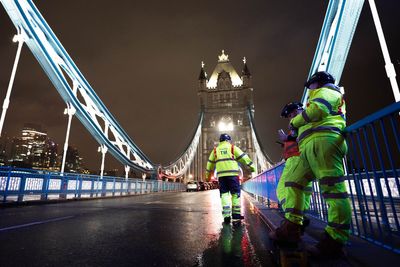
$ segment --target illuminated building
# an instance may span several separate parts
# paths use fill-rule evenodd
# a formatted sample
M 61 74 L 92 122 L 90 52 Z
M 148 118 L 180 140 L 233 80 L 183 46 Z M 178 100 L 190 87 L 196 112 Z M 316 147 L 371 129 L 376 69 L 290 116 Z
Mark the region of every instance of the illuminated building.
M 200 98 L 201 109 L 204 113 L 204 119 L 202 128 L 201 147 L 200 147 L 202 158 L 202 169 L 205 169 L 209 154 L 214 147 L 218 145 L 220 134 L 225 133 L 229 134 L 232 138 L 234 144 L 247 152 L 252 159 L 256 159 L 253 146 L 252 137 L 252 132 L 249 119 L 249 111 L 254 115 L 253 90 L 251 83 L 251 76 L 244 57 L 243 62 L 243 69 L 240 77 L 230 62 L 228 57 L 222 49 L 222 53 L 218 58 L 218 62 L 209 79 L 204 69 L 204 64 L 202 63 L 199 79 L 199 85 L 198 94 Z M 249 173 L 245 170 L 244 177 L 248 177 Z
M 29 124 L 25 124 L 21 132 L 21 136 L 13 138 L 12 145 L 11 156 L 9 161 L 13 165 L 19 167 L 32 168 L 51 169 L 57 166 L 57 144 L 53 140 L 49 139 L 46 132 L 42 130 L 41 125 Z

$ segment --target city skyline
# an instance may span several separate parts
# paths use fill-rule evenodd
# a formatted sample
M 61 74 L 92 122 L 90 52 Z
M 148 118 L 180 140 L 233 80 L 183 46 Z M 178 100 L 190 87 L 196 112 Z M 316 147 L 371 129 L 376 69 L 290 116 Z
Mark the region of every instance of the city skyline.
M 278 117 L 281 108 L 285 103 L 302 98 L 302 86 L 310 67 L 327 5 L 324 1 L 308 4 L 291 2 L 291 9 L 287 10 L 287 3 L 265 3 L 258 1 L 248 5 L 243 3 L 232 5 L 227 2 L 209 2 L 210 9 L 204 10 L 199 5 L 181 5 L 179 1 L 158 4 L 162 7 L 155 11 L 149 3 L 133 3 L 124 0 L 117 6 L 109 5 L 102 1 L 80 3 L 72 1 L 65 4 L 35 1 L 42 14 L 102 100 L 139 147 L 154 163 L 166 163 L 175 159 L 188 144 L 197 121 L 199 106 L 197 94 L 197 76 L 200 69 L 200 62 L 204 60 L 206 72 L 211 73 L 223 48 L 229 56 L 233 66 L 239 71 L 243 56 L 247 57 L 247 63 L 252 74 L 255 97 L 255 119 L 260 141 L 275 162 L 280 159 L 280 149 L 275 143 L 277 129 L 286 127 L 286 121 Z M 346 90 L 349 124 L 393 102 L 389 81 L 385 75 L 383 61 L 368 4 L 365 3 L 342 78 L 342 83 Z M 24 46 L 4 130 L 14 135 L 18 130 L 18 124 L 25 120 L 45 125 L 60 145 L 64 144 L 67 119 L 63 114 L 65 105 L 28 49 Z M 0 55 L 2 59 L 0 77 L 0 100 L 4 96 L 17 46 L 11 42 L 15 29 L 3 8 L 0 14 L 0 21 L 3 26 L 0 31 Z M 399 73 L 400 43 L 397 31 L 400 23 L 396 19 L 400 4 L 395 1 L 385 1 L 385 4 L 377 3 L 389 48 L 397 73 Z M 98 145 L 80 123 L 75 118 L 72 124 L 70 144 L 77 146 L 86 158 L 91 169 L 99 169 L 102 156 L 97 151 Z M 106 168 L 123 167 L 107 155 Z

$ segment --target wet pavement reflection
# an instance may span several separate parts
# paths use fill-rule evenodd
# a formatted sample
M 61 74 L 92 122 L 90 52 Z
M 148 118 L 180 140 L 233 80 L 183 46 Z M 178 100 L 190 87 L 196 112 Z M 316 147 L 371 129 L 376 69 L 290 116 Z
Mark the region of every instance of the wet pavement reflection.
M 255 214 L 254 207 L 246 200 L 242 196 L 242 212 L 245 216 L 245 220 L 239 224 L 229 224 L 221 223 L 223 218 L 209 218 L 214 221 L 219 221 L 220 229 L 219 238 L 211 242 L 208 247 L 198 259 L 196 266 L 244 266 L 248 267 L 253 266 L 275 266 L 268 251 L 269 251 L 269 240 L 267 236 L 268 232 L 266 227 L 257 214 Z

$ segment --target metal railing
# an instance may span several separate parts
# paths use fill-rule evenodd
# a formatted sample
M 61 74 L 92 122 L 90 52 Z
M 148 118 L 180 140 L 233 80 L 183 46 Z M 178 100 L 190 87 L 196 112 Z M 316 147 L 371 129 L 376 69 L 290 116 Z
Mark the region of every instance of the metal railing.
M 184 184 L 157 180 L 145 180 L 134 178 L 127 179 L 118 177 L 101 176 L 70 173 L 61 173 L 28 169 L 19 169 L 7 167 L 0 167 L 0 203 L 31 201 L 40 201 L 60 199 L 70 199 L 89 198 L 119 196 L 135 194 L 143 194 L 155 192 L 171 192 L 184 191 L 186 188 Z
M 400 184 L 399 180 L 400 170 L 400 131 L 399 127 L 400 121 L 399 113 L 400 109 L 400 102 L 397 102 L 361 120 L 346 128 L 346 139 L 350 150 L 344 162 L 346 171 L 347 187 L 352 207 L 352 216 L 351 233 L 400 254 L 400 220 L 399 216 L 400 210 Z M 277 209 L 276 187 L 285 164 L 280 163 L 243 184 L 243 189 L 253 195 L 269 207 Z M 321 196 L 318 184 L 314 182 L 309 214 L 327 222 L 327 208 L 326 204 Z

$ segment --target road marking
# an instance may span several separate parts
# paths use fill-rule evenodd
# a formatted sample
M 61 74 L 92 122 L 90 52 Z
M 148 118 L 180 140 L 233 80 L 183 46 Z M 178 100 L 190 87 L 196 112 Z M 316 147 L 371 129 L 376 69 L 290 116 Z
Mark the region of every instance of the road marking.
M 69 219 L 75 217 L 73 216 L 64 216 L 66 217 L 62 217 L 50 219 L 42 221 L 33 222 L 19 225 L 11 226 L 3 228 L 0 228 L 0 232 L 22 228 L 31 226 L 35 225 L 44 224 L 46 223 L 59 221 Z

